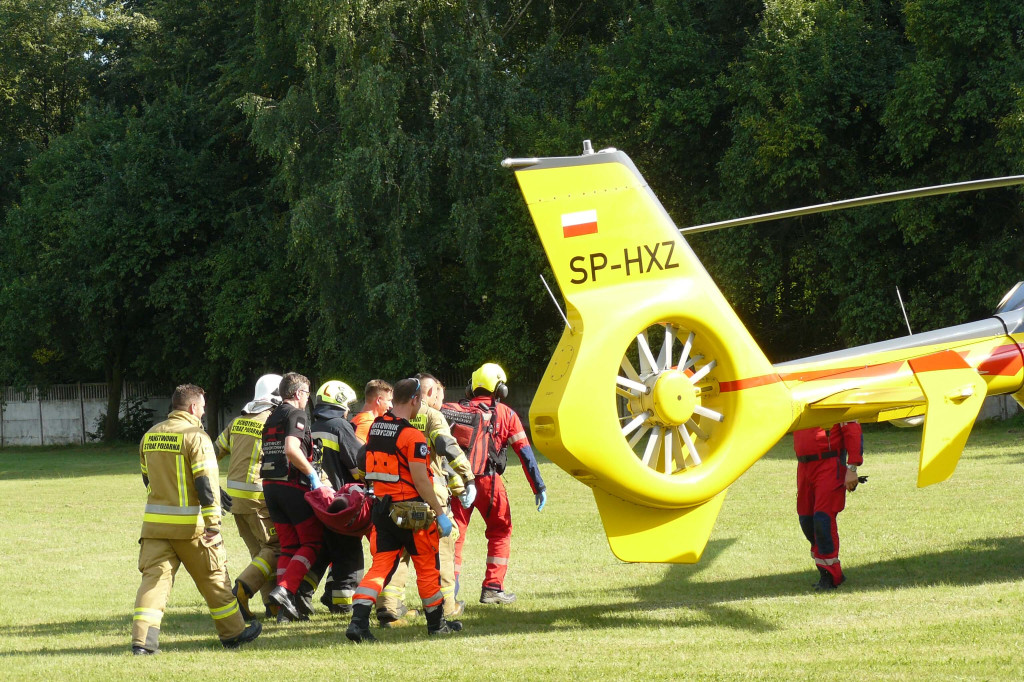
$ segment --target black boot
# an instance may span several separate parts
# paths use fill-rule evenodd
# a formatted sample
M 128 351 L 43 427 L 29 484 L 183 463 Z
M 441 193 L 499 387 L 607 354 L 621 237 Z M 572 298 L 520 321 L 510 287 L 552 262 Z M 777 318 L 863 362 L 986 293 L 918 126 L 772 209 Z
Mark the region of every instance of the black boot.
M 352 619 L 345 633 L 347 638 L 356 643 L 377 641 L 369 628 L 369 619 L 371 607 L 366 604 L 354 604 Z
M 453 634 L 456 630 L 449 626 L 444 617 L 443 607 L 439 605 L 433 609 L 426 612 L 427 630 L 429 636 L 440 635 Z

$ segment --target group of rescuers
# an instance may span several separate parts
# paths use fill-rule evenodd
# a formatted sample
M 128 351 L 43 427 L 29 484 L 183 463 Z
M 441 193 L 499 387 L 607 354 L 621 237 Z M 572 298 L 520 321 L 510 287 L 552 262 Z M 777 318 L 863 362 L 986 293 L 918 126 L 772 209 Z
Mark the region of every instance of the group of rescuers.
M 546 487 L 519 416 L 501 400 L 508 395 L 503 368 L 488 362 L 475 371 L 460 409 L 485 414 L 491 447 L 487 456 L 462 451 L 440 409 L 445 402 L 444 385 L 426 372 L 390 385 L 381 379 L 368 382 L 361 411 L 350 416 L 349 405 L 357 398 L 352 388 L 337 379 L 324 383 L 315 394 L 311 420 L 306 411 L 312 385 L 302 374 L 264 375 L 257 383 L 254 397 L 213 442 L 203 429 L 205 391 L 189 383 L 173 392 L 169 417 L 146 432 L 140 444 L 140 463 L 147 496 L 138 557 L 142 581 L 136 598 L 132 629 L 132 653 L 142 655 L 157 653 L 162 619 L 177 568 L 183 564 L 206 601 L 222 644 L 232 649 L 257 638 L 263 628 L 248 606 L 259 592 L 267 612 L 279 622 L 309 619 L 313 595 L 328 565 L 332 570 L 321 601 L 333 613 L 352 615 L 345 636 L 356 643 L 376 640 L 369 627 L 373 609 L 381 627 L 399 627 L 419 617 L 402 603 L 409 567 L 412 563 L 429 635 L 459 632 L 466 601 L 457 600 L 463 543 L 473 508 L 485 519 L 488 558 L 479 602 L 486 604 L 512 604 L 516 596 L 503 588 L 509 560 L 512 524 L 508 498 L 502 477 L 506 444 L 517 453 L 541 511 L 546 503 Z M 365 577 L 362 538 L 332 531 L 321 523 L 305 495 L 353 489 L 352 483 L 367 486 L 372 494 L 371 565 Z M 231 583 L 221 529 L 223 506 L 230 496 L 230 509 L 252 561 Z M 230 455 L 225 496 L 220 489 L 218 460 Z

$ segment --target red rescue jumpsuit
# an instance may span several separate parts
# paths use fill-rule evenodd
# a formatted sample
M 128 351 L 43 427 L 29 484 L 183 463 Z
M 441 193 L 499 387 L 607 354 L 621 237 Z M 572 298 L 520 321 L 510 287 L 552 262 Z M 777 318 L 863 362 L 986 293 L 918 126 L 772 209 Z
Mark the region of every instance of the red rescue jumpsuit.
M 486 528 L 485 535 L 488 541 L 488 548 L 483 588 L 502 591 L 510 555 L 512 527 L 511 515 L 507 492 L 501 476 L 493 472 L 482 474 L 474 472 L 477 495 L 470 509 L 464 509 L 461 504 L 452 504 L 452 512 L 459 529 L 459 536 L 456 543 L 454 564 L 457 584 L 462 565 L 462 552 L 468 525 L 474 508 L 484 517 Z M 521 421 L 515 411 L 503 403 L 495 403 L 489 395 L 472 398 L 473 403 L 494 404 L 494 440 L 497 453 L 510 444 L 520 460 L 534 495 L 546 488 Z
M 798 460 L 797 477 L 797 510 L 801 527 L 811 546 L 811 554 L 820 573 L 831 576 L 833 584 L 838 586 L 844 579 L 839 559 L 840 542 L 836 522 L 837 514 L 845 508 L 846 494 L 845 482 L 848 465 L 860 465 L 863 461 L 863 439 L 861 426 L 855 422 L 835 424 L 827 431 L 818 427 L 794 432 L 794 446 Z

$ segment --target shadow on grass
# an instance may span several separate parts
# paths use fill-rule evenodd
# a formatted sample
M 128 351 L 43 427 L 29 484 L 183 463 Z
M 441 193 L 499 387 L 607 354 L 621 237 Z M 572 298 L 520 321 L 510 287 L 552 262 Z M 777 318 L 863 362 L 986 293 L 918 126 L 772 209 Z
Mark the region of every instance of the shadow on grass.
M 967 586 L 1021 580 L 1024 576 L 1024 537 L 1001 537 L 976 541 L 964 547 L 846 567 L 850 579 L 836 593 L 816 595 L 810 587 L 818 575 L 812 570 L 716 581 L 697 579 L 735 540 L 727 539 L 711 541 L 699 565 L 669 565 L 661 581 L 651 585 L 627 586 L 594 594 L 595 603 L 544 609 L 545 598 L 565 600 L 565 593 L 535 593 L 511 608 L 470 604 L 465 621 L 466 628 L 458 637 L 512 636 L 554 630 L 613 630 L 619 628 L 700 627 L 715 625 L 759 634 L 777 629 L 777 624 L 752 612 L 747 600 L 799 597 L 829 599 L 853 593 L 920 588 L 947 585 Z M 116 631 L 123 632 L 123 645 L 50 647 L 44 644 L 25 650 L 5 652 L 5 656 L 67 655 L 84 654 L 118 655 L 129 653 L 130 619 L 127 615 L 102 619 L 89 619 L 21 626 L 0 625 L 0 638 L 6 641 L 39 638 L 49 641 Z M 319 610 L 309 622 L 281 626 L 265 621 L 264 636 L 246 648 L 273 650 L 301 649 L 343 643 L 347 617 L 333 617 Z M 212 625 L 206 614 L 171 612 L 165 618 L 162 640 L 167 652 L 221 651 Z M 416 644 L 426 639 L 422 617 L 411 627 L 388 631 L 373 628 L 384 645 Z M 462 596 L 471 597 L 468 587 Z

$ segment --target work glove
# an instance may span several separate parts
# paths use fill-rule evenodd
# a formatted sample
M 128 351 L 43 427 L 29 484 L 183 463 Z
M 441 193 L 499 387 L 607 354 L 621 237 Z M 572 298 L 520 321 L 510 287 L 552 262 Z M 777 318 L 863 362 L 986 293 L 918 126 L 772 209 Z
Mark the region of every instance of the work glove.
M 546 491 L 547 490 L 543 490 L 535 494 L 535 503 L 537 507 L 538 512 L 542 511 L 546 503 L 547 498 Z
M 316 471 L 308 473 L 307 476 L 311 490 L 316 490 L 321 487 L 322 484 Z
M 476 497 L 477 493 L 476 487 L 474 482 L 471 481 L 466 483 L 464 491 L 458 496 L 460 502 L 464 509 L 470 509 Z
M 230 513 L 232 509 L 233 502 L 233 498 L 222 488 L 220 488 L 220 500 L 221 506 L 223 513 Z
M 446 514 L 442 514 L 437 517 L 436 522 L 438 526 L 440 535 L 442 537 L 447 537 L 453 532 L 453 524 L 450 518 Z

